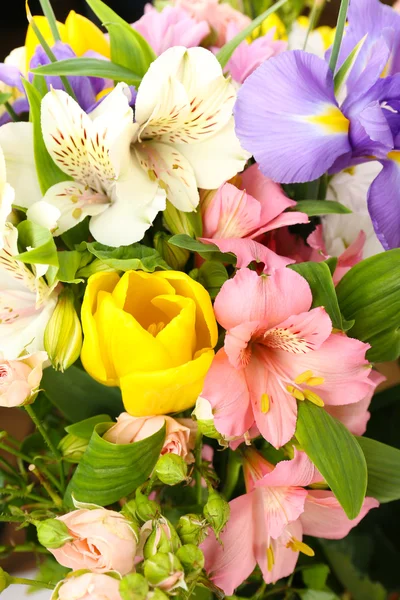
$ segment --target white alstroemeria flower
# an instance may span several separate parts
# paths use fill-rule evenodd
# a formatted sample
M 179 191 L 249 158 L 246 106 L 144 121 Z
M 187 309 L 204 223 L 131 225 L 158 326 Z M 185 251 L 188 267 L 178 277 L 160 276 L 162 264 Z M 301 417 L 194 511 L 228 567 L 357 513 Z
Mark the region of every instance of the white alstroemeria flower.
M 14 200 L 14 190 L 11 186 L 7 181 L 6 165 L 3 152 L 0 145 L 0 250 L 4 247 L 3 234 L 4 228 L 8 217 L 12 209 L 12 204 Z
M 18 253 L 17 242 L 18 233 L 11 223 L 5 223 L 4 246 L 0 251 L 0 350 L 8 360 L 16 358 L 25 350 L 29 353 L 43 350 L 43 334 L 48 321 L 56 305 L 57 299 L 57 293 L 49 288 L 43 279 L 37 279 L 25 264 L 13 258 Z
M 242 149 L 235 133 L 232 111 L 236 98 L 236 92 L 229 80 L 225 78 L 216 57 L 208 50 L 198 47 L 187 49 L 181 46 L 170 48 L 154 61 L 145 75 L 139 88 L 135 106 L 135 119 L 139 126 L 138 137 L 133 149 L 143 168 L 155 177 L 166 191 L 168 199 L 177 209 L 188 212 L 195 210 L 199 202 L 198 188 L 215 189 L 242 170 L 250 155 Z
M 50 154 L 57 166 L 74 179 L 54 185 L 47 191 L 39 208 L 36 204 L 28 210 L 27 217 L 46 227 L 53 219 L 52 208 L 56 207 L 60 214 L 57 221 L 58 225 L 55 235 L 60 235 L 80 222 L 87 216 L 91 216 L 90 230 L 95 239 L 104 244 L 114 246 L 127 245 L 141 239 L 159 211 L 165 209 L 165 193 L 143 170 L 130 151 L 131 144 L 137 137 L 138 125 L 133 123 L 133 111 L 129 105 L 130 91 L 127 85 L 120 83 L 90 115 L 86 114 L 68 94 L 60 90 L 52 90 L 43 98 L 41 111 L 43 139 Z
M 381 244 L 376 236 L 368 210 L 367 203 L 367 196 L 369 187 L 382 168 L 378 162 L 372 161 L 345 170 L 333 176 L 328 186 L 327 199 L 337 201 L 349 208 L 353 214 L 332 214 L 322 217 L 324 239 L 327 253 L 332 256 L 340 256 L 348 246 L 356 240 L 361 230 L 366 234 L 366 240 L 363 251 L 363 258 L 367 258 L 384 251 Z

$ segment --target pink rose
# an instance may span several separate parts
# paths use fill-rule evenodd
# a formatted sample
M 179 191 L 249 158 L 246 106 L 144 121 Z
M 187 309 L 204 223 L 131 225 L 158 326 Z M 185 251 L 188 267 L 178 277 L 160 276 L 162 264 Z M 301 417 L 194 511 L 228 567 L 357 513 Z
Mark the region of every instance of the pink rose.
M 54 593 L 51 600 L 121 600 L 121 596 L 119 592 L 120 581 L 114 577 L 102 574 L 87 573 L 76 576 L 72 574 L 59 584 Z
M 0 351 L 0 406 L 7 407 L 16 407 L 33 401 L 36 393 L 38 392 L 43 370 L 43 364 L 47 359 L 47 355 L 45 351 L 40 351 L 33 354 L 12 360 L 6 360 Z
M 219 47 L 223 46 L 227 41 L 227 30 L 229 25 L 234 24 L 239 31 L 248 26 L 251 21 L 250 18 L 240 12 L 227 3 L 219 3 L 219 0 L 175 0 L 175 6 L 185 9 L 189 14 L 199 22 L 204 20 L 208 22 L 210 26 L 214 29 L 217 35 L 216 45 Z
M 92 510 L 82 509 L 71 512 L 58 518 L 66 524 L 69 534 L 75 539 L 58 549 L 50 549 L 50 551 L 61 565 L 75 570 L 88 569 L 96 573 L 105 573 L 111 571 L 116 571 L 122 575 L 129 573 L 134 570 L 134 562 L 137 544 L 137 538 L 129 523 L 120 513 L 102 508 Z
M 191 463 L 194 459 L 191 451 L 194 450 L 196 425 L 191 419 L 182 419 L 176 420 L 171 417 L 167 416 L 135 417 L 126 413 L 122 413 L 117 419 L 117 423 L 109 429 L 103 437 L 109 442 L 117 444 L 128 444 L 142 440 L 152 435 L 161 429 L 165 420 L 166 426 L 166 438 L 162 449 L 161 454 L 171 453 L 176 454 L 183 458 L 187 463 Z

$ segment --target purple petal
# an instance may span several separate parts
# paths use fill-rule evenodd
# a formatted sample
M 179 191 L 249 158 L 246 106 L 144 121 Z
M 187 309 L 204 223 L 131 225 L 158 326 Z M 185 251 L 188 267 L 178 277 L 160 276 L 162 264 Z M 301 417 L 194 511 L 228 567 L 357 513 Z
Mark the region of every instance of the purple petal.
M 289 183 L 311 181 L 325 173 L 338 157 L 349 152 L 351 148 L 348 137 L 348 121 L 339 110 L 334 95 L 332 74 L 327 64 L 317 56 L 301 51 L 290 51 L 270 59 L 261 65 L 245 82 L 239 92 L 234 111 L 236 122 L 236 133 L 243 147 L 254 155 L 264 175 L 281 183 Z
M 16 100 L 12 103 L 12 107 L 18 116 L 19 115 L 29 112 L 29 103 L 26 97 L 21 97 Z M 0 117 L 0 126 L 4 125 L 3 124 L 11 122 L 11 117 L 6 110 Z
M 0 81 L 11 87 L 17 87 L 20 91 L 24 91 L 24 87 L 23 87 L 21 79 L 22 75 L 19 69 L 15 66 L 4 63 L 0 63 Z
M 398 160 L 389 160 L 381 161 L 383 168 L 370 187 L 368 195 L 368 207 L 375 231 L 377 236 L 385 250 L 400 247 L 400 150 L 392 154 Z

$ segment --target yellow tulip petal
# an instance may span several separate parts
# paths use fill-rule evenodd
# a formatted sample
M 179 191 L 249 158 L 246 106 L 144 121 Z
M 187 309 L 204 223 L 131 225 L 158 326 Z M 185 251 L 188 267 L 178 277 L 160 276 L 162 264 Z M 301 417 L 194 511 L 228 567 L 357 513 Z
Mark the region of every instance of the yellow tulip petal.
M 109 378 L 100 350 L 99 336 L 94 315 L 97 309 L 98 294 L 100 291 L 111 292 L 119 280 L 119 276 L 115 273 L 99 273 L 89 277 L 82 306 L 81 314 L 84 338 L 81 356 L 82 363 L 87 372 L 98 381 L 107 385 L 118 385 L 115 380 Z
M 197 309 L 196 314 L 196 323 L 197 349 L 214 347 L 217 343 L 218 335 L 217 325 L 210 297 L 208 293 L 202 285 L 195 281 L 185 273 L 177 271 L 161 271 L 153 274 L 156 278 L 166 280 L 175 288 L 177 294 L 184 297 L 191 298 L 195 301 Z
M 40 43 L 33 29 L 31 23 L 28 27 L 25 41 L 26 55 L 26 70 L 29 71 L 30 62 L 34 54 L 37 47 Z M 46 17 L 42 16 L 34 16 L 33 19 L 47 43 L 51 46 L 55 44 L 49 23 Z M 64 24 L 57 21 L 58 30 L 62 42 L 67 42 L 67 32 Z
M 166 324 L 157 335 L 157 341 L 163 344 L 170 358 L 172 366 L 178 366 L 186 363 L 192 360 L 196 344 L 195 324 L 196 322 L 196 305 L 192 299 L 179 296 L 160 296 L 153 299 L 152 303 L 166 315 Z
M 120 383 L 125 409 L 132 415 L 137 416 L 159 415 L 186 410 L 194 405 L 202 390 L 206 374 L 210 367 L 214 356 L 213 350 L 206 350 L 198 358 L 179 367 L 162 371 L 150 372 L 136 372 L 121 378 Z
M 154 323 L 162 322 L 164 314 L 151 303 L 154 297 L 162 295 L 175 295 L 175 290 L 167 281 L 159 279 L 152 274 L 139 271 L 129 271 L 122 276 L 120 281 L 114 290 L 113 295 L 117 305 L 128 312 L 146 329 Z
M 108 41 L 103 33 L 95 24 L 85 17 L 71 10 L 66 20 L 65 25 L 67 34 L 68 42 L 71 47 L 79 57 L 89 50 L 97 52 L 105 57 L 110 58 L 110 46 Z

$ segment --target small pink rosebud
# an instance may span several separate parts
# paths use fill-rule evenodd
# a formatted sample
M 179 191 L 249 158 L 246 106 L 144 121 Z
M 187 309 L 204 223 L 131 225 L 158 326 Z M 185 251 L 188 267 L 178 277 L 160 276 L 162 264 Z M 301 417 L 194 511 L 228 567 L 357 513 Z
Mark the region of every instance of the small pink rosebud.
M 116 577 L 110 575 L 90 573 L 79 574 L 71 573 L 68 577 L 59 584 L 52 595 L 51 600 L 70 600 L 73 598 L 77 600 L 122 600 L 119 590 L 120 580 Z
M 2 352 L 0 355 L 0 406 L 7 407 L 15 407 L 30 403 L 34 400 L 38 391 L 43 371 L 43 363 L 47 360 L 47 356 L 46 352 L 41 351 L 13 360 L 6 360 Z

